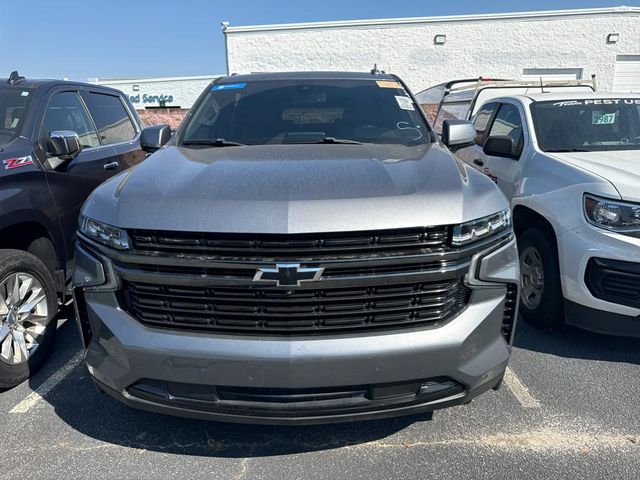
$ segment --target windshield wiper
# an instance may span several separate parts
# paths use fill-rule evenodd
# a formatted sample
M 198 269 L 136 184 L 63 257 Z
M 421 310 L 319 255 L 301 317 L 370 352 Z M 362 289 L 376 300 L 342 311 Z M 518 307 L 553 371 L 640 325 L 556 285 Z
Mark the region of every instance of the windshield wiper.
M 241 146 L 245 146 L 245 144 L 231 141 L 228 141 L 223 138 L 219 138 L 214 140 L 210 139 L 205 139 L 189 140 L 182 142 L 182 145 L 187 146 L 193 145 L 196 146 L 207 146 L 218 147 Z
M 584 152 L 593 152 L 593 150 L 586 149 L 580 148 L 574 148 L 572 149 L 555 149 L 545 150 L 545 152 L 554 153 L 565 153 Z
M 346 144 L 361 145 L 364 143 L 358 141 L 347 139 L 343 139 L 329 136 L 317 141 L 310 142 L 308 143 L 319 144 Z

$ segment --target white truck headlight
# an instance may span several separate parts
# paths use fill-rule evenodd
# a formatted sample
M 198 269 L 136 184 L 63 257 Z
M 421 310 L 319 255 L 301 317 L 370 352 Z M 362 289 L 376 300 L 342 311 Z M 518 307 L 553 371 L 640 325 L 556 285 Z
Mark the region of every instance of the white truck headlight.
M 453 230 L 452 245 L 457 246 L 465 245 L 488 238 L 506 230 L 511 228 L 511 216 L 509 210 L 506 209 L 497 213 L 455 226 Z
M 617 201 L 585 194 L 584 197 L 584 210 L 587 221 L 595 226 L 625 234 L 636 234 L 640 233 L 640 204 Z
M 120 250 L 125 250 L 129 249 L 129 244 L 127 232 L 121 229 L 95 220 L 87 217 L 81 216 L 79 222 L 79 228 L 80 232 L 89 238 L 100 243 L 112 248 Z

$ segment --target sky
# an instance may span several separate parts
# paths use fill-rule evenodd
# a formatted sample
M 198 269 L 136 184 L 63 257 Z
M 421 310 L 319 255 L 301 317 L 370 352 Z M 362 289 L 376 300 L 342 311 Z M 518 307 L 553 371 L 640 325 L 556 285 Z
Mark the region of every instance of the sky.
M 135 0 L 0 0 L 0 78 L 17 69 L 23 75 L 34 78 L 65 78 L 84 81 L 91 77 L 137 77 L 205 75 L 225 73 L 224 39 L 219 22 L 229 21 L 231 26 L 321 21 L 543 10 L 604 7 L 621 5 L 640 6 L 640 0 L 567 0 L 563 1 L 543 0 L 512 1 L 502 0 L 323 0 L 317 2 L 298 0 L 173 0 L 169 1 Z

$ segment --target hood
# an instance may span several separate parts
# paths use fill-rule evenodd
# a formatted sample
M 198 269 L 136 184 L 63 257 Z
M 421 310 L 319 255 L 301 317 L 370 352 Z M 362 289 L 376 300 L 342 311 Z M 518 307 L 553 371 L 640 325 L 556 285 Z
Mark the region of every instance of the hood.
M 640 201 L 640 150 L 626 150 L 622 151 L 583 152 L 569 153 L 556 153 L 552 154 L 555 158 L 579 167 L 599 176 L 608 181 L 617 189 L 623 200 L 636 201 Z
M 400 228 L 458 223 L 491 214 L 509 205 L 493 183 L 472 169 L 468 170 L 440 145 L 430 144 L 417 147 L 378 145 L 286 145 L 201 148 L 168 147 L 157 152 L 136 167 L 109 180 L 95 191 L 84 206 L 85 215 L 117 227 L 183 231 L 258 233 L 292 233 Z

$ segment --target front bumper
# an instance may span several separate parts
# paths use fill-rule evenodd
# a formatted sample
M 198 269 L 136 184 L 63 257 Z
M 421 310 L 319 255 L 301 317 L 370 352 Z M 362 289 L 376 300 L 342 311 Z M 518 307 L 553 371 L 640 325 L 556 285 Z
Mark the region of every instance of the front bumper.
M 635 276 L 629 272 L 640 271 L 640 239 L 586 225 L 567 232 L 558 237 L 559 256 L 567 323 L 588 330 L 605 334 L 640 337 L 640 308 L 636 305 L 640 298 L 640 275 Z M 608 293 L 599 283 L 600 271 L 607 269 L 615 276 L 617 270 L 626 277 L 625 285 L 611 285 Z M 620 288 L 626 290 L 616 292 Z
M 418 403 L 407 402 L 404 405 L 397 401 L 381 402 L 377 407 L 359 411 L 337 410 L 314 413 L 300 412 L 291 409 L 283 415 L 274 414 L 266 415 L 247 410 L 236 409 L 226 412 L 216 409 L 187 406 L 178 401 L 165 402 L 136 397 L 125 391 L 117 391 L 93 378 L 96 385 L 101 391 L 108 394 L 113 398 L 130 407 L 151 412 L 188 418 L 234 423 L 240 423 L 260 425 L 287 425 L 294 426 L 339 423 L 381 419 L 407 415 L 413 415 L 431 412 L 437 409 L 441 409 L 468 403 L 474 398 L 488 390 L 498 388 L 502 379 L 501 375 L 497 380 L 493 380 L 477 387 L 473 390 L 432 401 L 425 401 Z
M 120 308 L 115 291 L 74 288 L 78 309 L 78 320 L 87 349 L 86 360 L 89 371 L 101 389 L 130 406 L 162 413 L 221 421 L 278 424 L 302 424 L 350 421 L 418 413 L 467 402 L 479 394 L 499 384 L 509 360 L 511 335 L 504 332 L 506 282 L 517 283 L 517 259 L 515 241 L 495 251 L 485 252 L 473 260 L 471 271 L 486 280 L 473 280 L 470 304 L 444 326 L 320 336 L 268 337 L 173 331 L 146 327 Z M 79 278 L 94 254 L 79 249 Z

